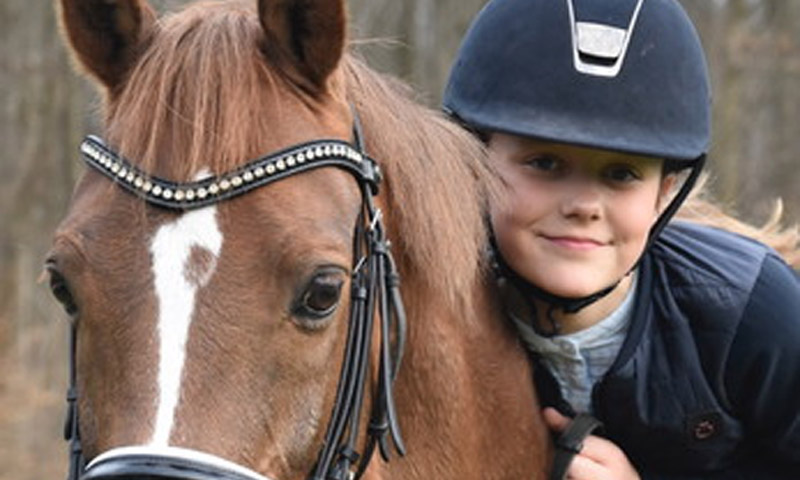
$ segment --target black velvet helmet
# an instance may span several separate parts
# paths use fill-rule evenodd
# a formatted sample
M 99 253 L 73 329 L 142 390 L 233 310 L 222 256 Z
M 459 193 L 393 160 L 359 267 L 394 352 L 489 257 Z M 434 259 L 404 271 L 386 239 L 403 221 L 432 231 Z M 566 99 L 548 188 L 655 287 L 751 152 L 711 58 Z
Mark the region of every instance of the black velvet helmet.
M 479 13 L 463 41 L 450 75 L 443 99 L 444 109 L 462 122 L 478 130 L 495 131 L 559 142 L 683 161 L 693 161 L 707 152 L 710 139 L 710 87 L 705 59 L 697 33 L 685 12 L 676 0 L 492 0 Z
M 598 149 L 617 151 L 665 159 L 668 171 L 691 168 L 688 178 L 649 232 L 649 247 L 688 195 L 702 168 L 710 142 L 711 99 L 708 72 L 700 40 L 691 22 L 677 0 L 490 0 L 473 22 L 456 57 L 443 98 L 443 109 L 466 127 L 483 133 L 498 132 Z M 562 298 L 516 277 L 495 248 L 499 280 L 508 280 L 522 291 L 568 313 L 574 313 L 610 293 L 618 282 L 583 298 Z M 550 310 L 548 314 L 555 332 L 559 330 Z

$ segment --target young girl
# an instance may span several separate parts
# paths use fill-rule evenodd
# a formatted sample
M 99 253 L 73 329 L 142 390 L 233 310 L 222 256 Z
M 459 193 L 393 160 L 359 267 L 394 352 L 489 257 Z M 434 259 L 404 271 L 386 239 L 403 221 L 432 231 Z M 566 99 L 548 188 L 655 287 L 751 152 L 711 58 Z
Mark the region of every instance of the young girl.
M 710 139 L 710 90 L 703 51 L 691 22 L 675 0 L 491 0 L 476 18 L 458 54 L 444 97 L 445 110 L 487 140 L 491 161 L 509 190 L 506 199 L 491 206 L 491 224 L 499 282 L 506 309 L 537 364 L 536 379 L 547 422 L 555 432 L 562 432 L 576 413 L 588 412 L 602 422 L 604 428 L 577 447 L 565 477 L 573 479 L 684 478 L 800 478 L 800 278 L 774 250 L 752 239 L 710 227 L 668 221 L 687 196 L 702 167 Z M 797 253 L 797 235 L 791 233 L 790 253 Z

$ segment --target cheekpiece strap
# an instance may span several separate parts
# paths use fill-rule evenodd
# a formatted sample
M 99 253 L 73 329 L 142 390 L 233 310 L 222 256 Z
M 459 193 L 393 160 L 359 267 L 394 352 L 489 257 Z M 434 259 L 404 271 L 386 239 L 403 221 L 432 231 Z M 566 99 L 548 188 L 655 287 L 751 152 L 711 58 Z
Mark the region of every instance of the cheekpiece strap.
M 347 142 L 335 139 L 314 141 L 294 146 L 258 159 L 230 172 L 193 182 L 179 183 L 149 175 L 115 152 L 96 136 L 87 136 L 80 147 L 83 159 L 92 167 L 113 180 L 128 191 L 159 207 L 177 210 L 190 210 L 205 207 L 246 193 L 254 189 L 303 171 L 326 166 L 335 166 L 349 171 L 369 186 L 372 193 L 376 195 L 380 177 L 379 169 L 373 160 L 360 152 Z

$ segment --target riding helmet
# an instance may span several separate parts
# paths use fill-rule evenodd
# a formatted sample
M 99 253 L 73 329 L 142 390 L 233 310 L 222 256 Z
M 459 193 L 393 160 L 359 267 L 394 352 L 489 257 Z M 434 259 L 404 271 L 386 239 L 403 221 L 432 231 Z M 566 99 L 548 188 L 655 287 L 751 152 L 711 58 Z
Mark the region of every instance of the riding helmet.
M 594 148 L 619 151 L 680 161 L 692 161 L 706 154 L 710 141 L 710 89 L 707 68 L 699 38 L 686 13 L 676 0 L 492 0 L 478 14 L 461 45 L 444 94 L 443 105 L 446 111 L 468 126 L 481 131 L 495 131 Z

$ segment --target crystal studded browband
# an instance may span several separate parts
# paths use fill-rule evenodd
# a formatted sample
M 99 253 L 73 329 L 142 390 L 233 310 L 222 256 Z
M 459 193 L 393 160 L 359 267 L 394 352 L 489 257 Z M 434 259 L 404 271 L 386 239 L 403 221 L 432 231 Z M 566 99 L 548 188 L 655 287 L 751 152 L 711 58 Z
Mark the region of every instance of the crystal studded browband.
M 378 166 L 372 159 L 358 151 L 349 143 L 339 140 L 323 140 L 304 143 L 255 160 L 230 172 L 193 182 L 179 183 L 152 176 L 138 168 L 112 150 L 98 137 L 89 135 L 82 143 L 80 149 L 84 160 L 91 166 L 113 180 L 127 190 L 153 204 L 169 209 L 186 210 L 204 207 L 242 194 L 256 188 L 299 172 L 325 166 L 333 166 L 343 168 L 365 180 L 375 194 L 380 177 Z

